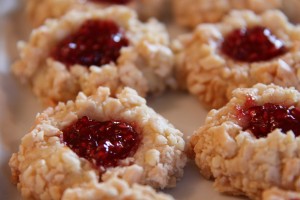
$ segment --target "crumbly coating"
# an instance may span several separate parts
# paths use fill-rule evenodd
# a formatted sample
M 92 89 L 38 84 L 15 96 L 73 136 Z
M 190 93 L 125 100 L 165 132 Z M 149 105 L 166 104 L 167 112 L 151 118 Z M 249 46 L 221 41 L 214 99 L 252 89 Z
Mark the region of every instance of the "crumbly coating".
M 300 138 L 295 136 L 291 130 L 286 134 L 277 129 L 269 133 L 267 137 L 258 139 L 248 130 L 243 131 L 242 125 L 243 121 L 238 119 L 237 107 L 243 107 L 249 98 L 253 99 L 256 105 L 262 105 L 266 103 L 280 104 L 280 105 L 300 107 L 300 93 L 293 88 L 284 88 L 272 84 L 270 85 L 258 84 L 250 88 L 240 88 L 233 91 L 233 96 L 229 103 L 218 110 L 213 109 L 208 114 L 204 125 L 194 132 L 190 139 L 190 149 L 194 155 L 195 161 L 202 175 L 207 178 L 211 178 L 215 179 L 214 186 L 218 191 L 236 195 L 245 195 L 253 199 L 259 199 L 263 191 L 274 186 L 288 190 L 296 191 L 300 191 L 300 159 L 299 155 L 300 147 Z
M 299 66 L 300 56 L 299 52 L 300 32 L 300 26 L 289 23 L 285 15 L 279 11 L 271 10 L 273 11 L 267 11 L 260 15 L 256 15 L 253 11 L 232 11 L 222 22 L 215 24 L 203 24 L 198 26 L 193 33 L 180 36 L 173 44 L 176 55 L 176 74 L 178 81 L 182 88 L 187 88 L 189 92 L 198 97 L 200 101 L 212 108 L 217 108 L 222 106 L 231 98 L 231 93 L 235 88 L 242 87 L 250 87 L 257 83 L 261 83 L 268 84 L 272 83 L 283 86 L 300 88 L 300 82 L 299 77 L 300 71 Z M 267 61 L 253 62 L 241 62 L 230 58 L 221 52 L 220 46 L 227 34 L 236 29 L 255 26 L 262 26 L 268 28 L 279 39 L 284 42 L 285 46 L 288 48 L 288 52 L 282 55 Z
M 60 101 L 66 101 L 70 99 L 74 99 L 79 91 L 82 91 L 89 95 L 96 91 L 98 86 L 105 86 L 110 87 L 113 93 L 126 86 L 134 88 L 141 95 L 161 93 L 168 86 L 175 87 L 175 82 L 172 75 L 174 58 L 173 53 L 169 47 L 169 37 L 164 25 L 153 19 L 144 24 L 138 20 L 135 12 L 123 6 L 114 6 L 103 10 L 73 11 L 69 13 L 60 19 L 47 21 L 45 25 L 33 30 L 28 42 L 19 42 L 18 46 L 20 54 L 20 59 L 15 62 L 12 69 L 14 73 L 21 81 L 29 83 L 33 91 L 42 101 L 46 105 L 50 105 L 55 104 Z M 116 63 L 112 62 L 102 66 L 96 66 L 86 67 L 79 65 L 72 65 L 69 71 L 64 64 L 55 60 L 49 56 L 50 51 L 64 38 L 77 30 L 82 23 L 89 19 L 109 19 L 115 21 L 119 26 L 125 30 L 125 34 L 129 41 L 129 46 L 121 48 L 121 53 Z
M 289 191 L 283 190 L 276 188 L 270 188 L 272 189 L 265 190 L 262 195 L 262 200 L 295 200 L 300 199 L 300 193 L 298 193 L 293 191 Z
M 182 133 L 173 127 L 169 122 L 146 105 L 145 99 L 141 97 L 132 89 L 127 87 L 117 94 L 117 98 L 110 97 L 110 90 L 106 87 L 100 87 L 94 95 L 88 97 L 83 93 L 79 93 L 75 101 L 69 101 L 66 103 L 60 103 L 55 107 L 50 107 L 43 112 L 37 115 L 35 123 L 31 131 L 23 137 L 18 152 L 13 154 L 9 163 L 14 181 L 24 198 L 43 199 L 59 199 L 64 195 L 68 197 L 73 195 L 78 196 L 78 192 L 83 190 L 91 195 L 101 193 L 97 188 L 101 188 L 105 187 L 105 183 L 111 179 L 120 178 L 124 180 L 130 185 L 134 183 L 138 183 L 152 186 L 156 188 L 174 187 L 177 181 L 183 174 L 183 168 L 186 162 L 186 156 L 184 152 L 185 144 Z M 124 166 L 108 168 L 105 173 L 100 176 L 98 171 L 90 162 L 83 158 L 79 158 L 72 150 L 61 142 L 62 129 L 83 116 L 87 116 L 92 119 L 100 121 L 115 120 L 120 120 L 131 124 L 135 124 L 135 131 L 142 135 L 142 141 L 137 151 L 134 155 L 123 160 Z M 103 182 L 103 185 L 97 185 L 100 178 Z M 84 186 L 91 183 L 92 187 Z M 123 193 L 116 186 L 118 192 Z M 109 193 L 103 195 L 114 195 Z M 136 192 L 132 190 L 132 195 Z M 112 183 L 111 187 L 116 184 Z
M 69 188 L 65 191 L 62 197 L 62 200 L 97 200 L 95 199 L 102 200 L 175 200 L 171 196 L 161 193 L 157 193 L 154 189 L 150 187 L 137 184 L 130 185 L 125 181 L 121 179 L 117 178 L 113 178 L 103 183 L 90 183 L 85 185 L 81 187 Z
M 26 0 L 26 12 L 29 20 L 34 27 L 40 26 L 48 19 L 53 18 L 57 18 L 63 15 L 69 11 L 75 9 L 82 10 L 86 10 L 92 8 L 105 8 L 111 6 L 111 4 L 95 2 L 87 0 Z M 169 0 L 133 0 L 125 5 L 137 11 L 140 18 L 145 20 L 151 17 L 162 17 L 165 11 L 169 5 Z
M 212 23 L 218 22 L 227 14 L 232 10 L 236 9 L 237 10 L 247 9 L 252 10 L 257 13 L 260 13 L 270 9 L 279 9 L 283 7 L 283 0 L 219 0 L 215 1 L 199 0 L 173 0 L 173 11 L 176 21 L 179 25 L 193 28 L 194 27 L 201 23 L 214 22 Z

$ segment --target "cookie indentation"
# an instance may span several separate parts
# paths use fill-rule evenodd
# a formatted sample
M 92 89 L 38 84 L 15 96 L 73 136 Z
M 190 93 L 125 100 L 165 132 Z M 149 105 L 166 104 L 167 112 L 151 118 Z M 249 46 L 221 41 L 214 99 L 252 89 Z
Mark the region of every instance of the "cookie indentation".
M 112 120 L 113 121 L 106 121 L 102 122 L 90 119 L 86 116 L 84 116 L 63 130 L 63 142 L 81 157 L 83 157 L 95 164 L 96 166 L 105 168 L 110 167 L 114 167 L 119 165 L 119 161 L 128 157 L 134 155 L 139 146 L 141 139 L 139 135 L 131 125 L 125 122 Z
M 237 29 L 228 34 L 225 38 L 222 44 L 221 49 L 223 53 L 232 58 L 236 60 L 248 62 L 264 61 L 269 60 L 275 57 L 282 55 L 288 51 L 284 43 L 284 42 L 279 39 L 274 35 L 272 33 L 269 29 L 261 26 L 256 26 L 251 28 L 245 28 Z
M 242 121 L 246 122 L 244 126 L 243 130 L 249 130 L 258 138 L 265 137 L 274 130 L 278 128 L 285 133 L 289 131 L 293 131 L 296 136 L 300 136 L 300 109 L 293 107 L 287 107 L 283 105 L 274 104 L 270 103 L 266 103 L 263 105 L 257 106 L 252 106 L 248 108 L 244 108 L 240 110 L 241 114 L 238 116 L 244 118 Z
M 124 33 L 118 26 L 115 22 L 108 20 L 96 20 L 90 19 L 85 22 L 79 29 L 78 31 L 70 35 L 61 41 L 52 51 L 51 55 L 54 59 L 59 61 L 65 64 L 70 67 L 71 65 L 78 64 L 89 67 L 93 65 L 100 66 L 112 62 L 116 62 L 116 61 L 120 55 L 120 50 L 121 48 L 129 45 L 129 40 L 125 37 Z

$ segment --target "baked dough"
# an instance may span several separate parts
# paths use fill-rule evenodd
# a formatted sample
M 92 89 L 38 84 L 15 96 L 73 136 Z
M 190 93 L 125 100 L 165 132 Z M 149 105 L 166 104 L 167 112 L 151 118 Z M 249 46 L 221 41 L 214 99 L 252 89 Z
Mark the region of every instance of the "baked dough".
M 222 22 L 215 24 L 202 24 L 197 27 L 193 33 L 181 35 L 174 42 L 174 50 L 176 54 L 176 72 L 178 81 L 182 88 L 187 88 L 189 92 L 199 98 L 200 101 L 212 108 L 218 108 L 226 104 L 231 97 L 231 93 L 235 88 L 244 87 L 250 87 L 257 83 L 261 83 L 268 84 L 272 83 L 283 86 L 294 87 L 300 90 L 299 69 L 299 64 L 300 56 L 299 52 L 300 32 L 299 26 L 289 23 L 285 15 L 279 11 L 267 11 L 260 15 L 256 15 L 253 11 L 232 11 Z M 265 61 L 249 62 L 235 60 L 224 54 L 220 49 L 225 37 L 234 30 L 249 27 L 254 27 L 256 26 L 266 27 L 287 47 L 288 51 L 281 55 Z
M 205 0 L 173 0 L 173 11 L 176 21 L 179 25 L 193 28 L 194 27 L 201 23 L 209 23 L 214 22 L 212 23 L 219 22 L 226 15 L 232 10 L 238 10 L 247 9 L 252 10 L 257 13 L 261 13 L 264 11 L 271 9 L 279 9 L 283 7 L 283 0 L 213 0 L 209 1 Z
M 102 3 L 94 1 L 88 0 L 26 0 L 26 11 L 28 18 L 29 22 L 35 27 L 42 25 L 47 19 L 54 18 L 58 18 L 70 11 L 75 9 L 80 10 L 87 10 L 91 8 L 106 8 L 112 6 L 112 4 L 106 3 Z M 132 0 L 123 5 L 138 11 L 137 12 L 142 21 L 152 17 L 162 18 L 166 17 L 165 14 L 168 7 L 170 7 L 170 0 Z
M 157 193 L 154 189 L 149 186 L 145 186 L 137 184 L 136 183 L 131 185 L 125 181 L 116 177 L 101 183 L 96 183 L 92 182 L 79 187 L 69 188 L 65 191 L 61 199 L 64 200 L 123 200 L 154 200 L 152 199 L 159 200 L 174 200 L 174 198 L 169 195 L 161 193 Z
M 295 136 L 293 131 L 282 132 L 279 128 L 272 131 L 265 137 L 258 138 L 248 129 L 244 130 L 245 121 L 241 116 L 240 108 L 250 104 L 260 106 L 268 103 L 282 105 L 289 108 L 300 108 L 300 93 L 293 88 L 283 88 L 279 86 L 271 85 L 258 84 L 251 88 L 241 88 L 234 90 L 232 99 L 223 107 L 217 110 L 214 109 L 209 112 L 203 126 L 196 130 L 190 139 L 190 148 L 201 174 L 205 177 L 214 179 L 214 186 L 217 191 L 237 195 L 245 195 L 253 199 L 259 199 L 263 191 L 275 187 L 287 190 L 296 191 L 300 192 L 300 172 L 299 167 L 300 159 L 299 155 L 300 147 L 300 138 Z
M 293 191 L 289 191 L 283 190 L 276 188 L 272 188 L 264 191 L 262 196 L 262 200 L 285 200 L 300 199 L 300 193 L 298 193 Z
M 138 186 L 132 186 L 132 184 L 137 183 L 158 188 L 174 187 L 177 181 L 183 174 L 183 168 L 186 163 L 186 156 L 184 152 L 185 144 L 182 133 L 176 129 L 166 120 L 146 105 L 145 99 L 141 97 L 131 88 L 126 88 L 116 95 L 116 98 L 110 96 L 110 89 L 105 87 L 100 87 L 94 95 L 88 97 L 80 92 L 75 101 L 69 101 L 66 103 L 60 103 L 55 107 L 50 107 L 43 112 L 38 114 L 32 130 L 23 137 L 18 152 L 13 154 L 9 162 L 12 172 L 12 176 L 14 181 L 24 198 L 37 199 L 60 199 L 63 197 L 69 199 L 74 196 L 78 198 L 83 194 L 96 195 L 106 187 L 110 188 L 104 195 L 128 195 L 123 189 L 130 187 L 129 194 L 142 193 L 145 189 L 146 193 L 149 189 Z M 63 129 L 76 121 L 83 116 L 87 116 L 94 120 L 100 121 L 119 120 L 135 125 L 135 130 L 142 138 L 139 146 L 134 155 L 123 159 L 121 166 L 111 167 L 107 167 L 105 171 L 101 171 L 91 162 L 84 158 L 80 157 L 62 141 Z M 116 192 L 116 194 L 109 194 L 109 190 Z M 127 182 L 115 180 L 117 177 Z M 104 182 L 99 183 L 99 179 Z M 150 194 L 154 192 L 150 190 Z
M 44 105 L 54 105 L 60 101 L 64 102 L 70 99 L 74 99 L 79 91 L 82 91 L 89 95 L 96 91 L 98 86 L 107 86 L 111 88 L 112 94 L 121 88 L 128 86 L 137 90 L 140 95 L 145 96 L 148 94 L 158 94 L 164 91 L 168 86 L 175 87 L 176 84 L 172 74 L 173 68 L 174 57 L 169 45 L 169 36 L 164 25 L 155 20 L 151 20 L 147 23 L 143 23 L 138 20 L 135 12 L 126 7 L 116 6 L 104 10 L 74 11 L 69 13 L 61 19 L 47 21 L 45 25 L 32 31 L 30 38 L 28 42 L 19 42 L 18 46 L 20 54 L 20 59 L 14 63 L 12 69 L 14 74 L 23 82 L 29 83 L 35 95 L 42 101 Z M 49 56 L 52 49 L 63 39 L 70 34 L 76 32 L 80 25 L 90 19 L 106 19 L 114 21 L 120 27 L 125 31 L 125 35 L 129 41 L 129 45 L 121 48 L 119 57 L 116 62 L 112 62 L 105 65 L 85 67 L 79 64 L 71 66 L 69 71 L 64 63 L 55 60 Z

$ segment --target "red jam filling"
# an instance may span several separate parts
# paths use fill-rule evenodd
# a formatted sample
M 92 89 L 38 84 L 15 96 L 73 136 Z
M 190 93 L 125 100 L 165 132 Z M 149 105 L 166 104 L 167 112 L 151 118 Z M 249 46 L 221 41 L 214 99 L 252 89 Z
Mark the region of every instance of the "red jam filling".
M 300 109 L 293 107 L 288 107 L 281 105 L 274 104 L 270 103 L 267 103 L 261 106 L 257 106 L 253 105 L 249 107 L 245 106 L 245 107 L 241 109 L 237 109 L 238 111 L 238 118 L 242 121 L 243 130 L 250 130 L 257 138 L 266 137 L 271 132 L 276 129 L 281 129 L 281 131 L 285 133 L 291 130 L 294 132 L 295 136 L 300 136 Z
M 138 148 L 141 140 L 139 135 L 130 124 L 124 122 L 118 121 L 106 121 L 102 122 L 90 119 L 86 116 L 84 116 L 63 130 L 63 142 L 70 148 L 79 156 L 84 158 L 88 160 L 94 164 L 98 167 L 104 167 L 104 168 L 117 166 L 120 164 L 119 161 L 126 158 L 134 155 Z
M 124 35 L 122 30 L 113 21 L 105 20 L 87 20 L 78 30 L 78 31 L 70 35 L 64 39 L 53 49 L 51 53 L 51 57 L 67 65 L 68 67 L 75 64 L 80 64 L 88 67 L 92 65 L 100 66 L 112 62 L 116 62 L 116 61 L 120 55 L 120 49 L 123 47 L 128 46 L 129 43 L 127 38 Z
M 130 2 L 132 0 L 89 0 L 91 1 L 100 3 L 104 3 L 117 4 L 126 4 Z
M 221 47 L 222 52 L 233 59 L 240 61 L 250 62 L 263 61 L 269 60 L 275 57 L 282 55 L 287 52 L 287 49 L 282 41 L 277 38 L 273 35 L 269 29 L 260 26 L 256 26 L 252 28 L 244 28 L 235 30 L 225 37 Z

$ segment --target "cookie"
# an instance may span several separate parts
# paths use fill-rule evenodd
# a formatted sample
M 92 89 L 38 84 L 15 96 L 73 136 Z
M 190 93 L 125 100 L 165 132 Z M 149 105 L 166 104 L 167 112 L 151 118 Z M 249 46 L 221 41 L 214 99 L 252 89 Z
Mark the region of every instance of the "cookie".
M 74 11 L 69 13 L 60 19 L 47 21 L 45 25 L 33 30 L 28 42 L 19 42 L 18 46 L 20 54 L 20 59 L 14 63 L 12 69 L 17 78 L 24 82 L 29 83 L 35 95 L 46 105 L 54 105 L 60 101 L 64 102 L 70 99 L 74 99 L 79 91 L 82 91 L 89 95 L 96 91 L 98 86 L 107 86 L 111 88 L 112 94 L 125 86 L 133 87 L 142 96 L 157 94 L 161 93 L 168 87 L 175 87 L 175 82 L 173 76 L 173 67 L 174 57 L 169 45 L 169 37 L 164 25 L 154 20 L 144 23 L 139 21 L 134 11 L 122 6 L 114 6 L 104 10 Z
M 212 23 L 219 22 L 226 15 L 232 10 L 241 10 L 245 9 L 252 10 L 257 13 L 261 13 L 267 10 L 272 9 L 279 9 L 283 7 L 283 0 L 219 0 L 215 1 L 199 0 L 184 0 L 186 1 L 178 0 L 173 0 L 173 10 L 174 16 L 176 21 L 179 25 L 193 28 L 194 27 L 201 23 Z
M 186 163 L 186 156 L 184 152 L 185 144 L 182 133 L 171 125 L 168 121 L 146 105 L 145 99 L 141 97 L 131 88 L 125 88 L 115 97 L 111 97 L 109 87 L 100 87 L 94 95 L 88 97 L 82 93 L 77 96 L 76 100 L 65 103 L 60 103 L 55 107 L 50 107 L 37 116 L 32 130 L 23 137 L 18 152 L 13 154 L 9 163 L 14 181 L 24 198 L 45 199 L 59 199 L 66 196 L 69 200 L 73 195 L 77 198 L 84 193 L 95 195 L 108 185 L 112 190 L 116 189 L 122 194 L 127 195 L 126 191 L 120 191 L 118 184 L 131 188 L 134 196 L 135 186 L 131 187 L 135 183 L 151 186 L 155 188 L 163 188 L 174 187 L 177 181 L 183 174 L 183 168 Z M 106 183 L 118 177 L 127 182 L 130 186 L 121 181 Z M 140 194 L 144 190 L 149 192 L 149 189 L 137 186 Z M 117 195 L 120 193 L 110 194 L 107 190 L 107 195 Z M 149 196 L 154 193 L 150 191 Z
M 214 186 L 218 191 L 235 195 L 245 195 L 253 199 L 261 197 L 262 191 L 275 187 L 281 188 L 294 191 L 300 191 L 299 179 L 300 177 L 299 165 L 300 159 L 298 153 L 300 149 L 300 130 L 299 126 L 300 122 L 300 94 L 295 88 L 285 88 L 274 85 L 257 84 L 251 88 L 239 88 L 233 91 L 233 97 L 225 106 L 217 110 L 213 109 L 208 114 L 204 124 L 190 137 L 190 149 L 193 154 L 196 163 L 204 177 L 214 179 Z
M 151 17 L 155 17 L 162 18 L 169 4 L 169 0 L 154 0 L 150 1 L 144 0 L 83 0 L 85 1 L 79 0 L 26 0 L 26 11 L 28 18 L 29 22 L 35 27 L 42 25 L 47 19 L 54 18 L 58 18 L 66 13 L 71 10 L 77 9 L 78 10 L 87 10 L 91 8 L 106 8 L 113 5 L 121 5 L 126 6 L 133 9 L 137 11 L 140 18 L 145 20 Z
M 215 24 L 202 24 L 197 27 L 193 33 L 181 35 L 178 39 L 174 41 L 174 50 L 176 53 L 176 72 L 178 81 L 182 88 L 187 88 L 189 92 L 199 98 L 200 101 L 209 107 L 214 108 L 218 108 L 226 104 L 231 97 L 231 93 L 235 88 L 244 87 L 250 87 L 257 83 L 274 84 L 300 89 L 300 83 L 298 75 L 299 71 L 299 62 L 300 56 L 299 52 L 300 30 L 299 26 L 289 23 L 285 15 L 279 11 L 271 10 L 258 15 L 251 11 L 232 11 L 222 22 Z

